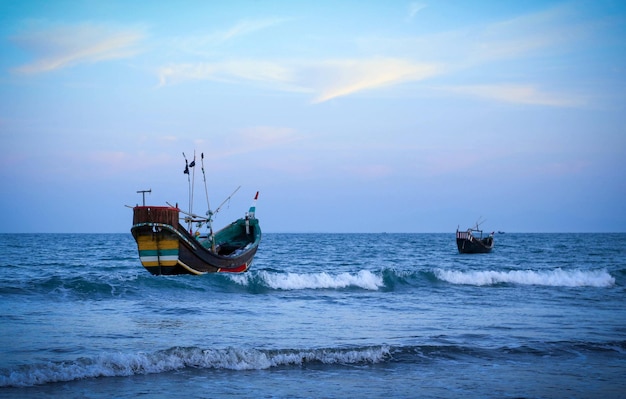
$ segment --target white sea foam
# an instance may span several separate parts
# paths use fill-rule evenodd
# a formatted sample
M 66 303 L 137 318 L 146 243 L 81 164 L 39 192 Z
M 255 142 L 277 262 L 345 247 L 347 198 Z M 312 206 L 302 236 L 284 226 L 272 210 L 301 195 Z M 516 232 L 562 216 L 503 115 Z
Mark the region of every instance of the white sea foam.
M 368 290 L 377 290 L 385 285 L 381 276 L 378 276 L 367 270 L 363 270 L 355 274 L 347 273 L 343 273 L 335 275 L 326 272 L 314 273 L 283 273 L 260 271 L 255 274 L 233 275 L 232 279 L 242 285 L 249 285 L 252 279 L 257 278 L 261 280 L 263 284 L 273 289 L 289 290 L 312 289 L 337 289 L 351 287 L 356 287 Z
M 152 374 L 182 369 L 188 367 L 239 370 L 259 370 L 285 365 L 300 365 L 310 362 L 320 362 L 326 364 L 378 363 L 385 360 L 390 355 L 390 349 L 386 346 L 351 349 L 326 349 L 265 351 L 253 349 L 226 348 L 222 349 L 177 348 L 150 354 L 143 353 L 129 354 L 106 354 L 93 359 L 80 359 L 74 362 L 51 363 L 22 367 L 11 371 L 5 375 L 0 374 L 0 387 L 17 386 L 29 386 L 88 378 L 128 376 L 139 374 Z
M 454 284 L 473 285 L 481 286 L 505 283 L 527 285 L 558 286 L 567 287 L 582 287 L 586 286 L 597 287 L 612 287 L 615 283 L 615 278 L 610 275 L 606 270 L 584 271 L 580 270 L 563 270 L 559 268 L 552 270 L 543 270 L 539 271 L 527 270 L 497 271 L 490 270 L 482 271 L 463 271 L 436 269 L 434 272 L 438 279 Z

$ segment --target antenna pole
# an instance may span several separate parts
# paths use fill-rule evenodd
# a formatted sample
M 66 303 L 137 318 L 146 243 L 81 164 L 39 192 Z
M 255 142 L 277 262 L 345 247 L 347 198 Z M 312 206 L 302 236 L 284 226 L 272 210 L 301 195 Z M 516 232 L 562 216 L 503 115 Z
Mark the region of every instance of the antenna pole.
M 137 193 L 141 193 L 142 195 L 143 202 L 143 206 L 145 206 L 145 193 L 151 193 L 151 189 L 147 190 L 141 190 L 137 191 Z

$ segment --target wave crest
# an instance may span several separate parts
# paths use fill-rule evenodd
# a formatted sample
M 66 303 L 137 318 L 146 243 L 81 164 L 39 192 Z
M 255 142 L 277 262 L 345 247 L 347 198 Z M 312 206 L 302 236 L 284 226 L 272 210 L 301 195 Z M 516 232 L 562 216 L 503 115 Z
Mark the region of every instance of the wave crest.
M 138 353 L 132 354 L 112 353 L 92 358 L 83 358 L 70 362 L 62 362 L 23 366 L 16 369 L 0 371 L 0 387 L 22 387 L 89 378 L 129 376 L 139 374 L 153 374 L 178 370 L 189 367 L 197 368 L 237 370 L 258 370 L 287 365 L 301 365 L 307 363 L 342 364 L 377 363 L 390 358 L 390 349 L 386 346 L 376 346 L 351 349 L 272 350 L 242 349 L 235 348 L 217 349 L 209 349 L 177 347 L 153 353 Z
M 557 342 L 537 342 L 533 345 L 507 346 L 492 348 L 485 348 L 477 346 L 460 346 L 453 344 L 395 346 L 381 345 L 333 348 L 287 349 L 265 349 L 241 348 L 205 349 L 197 347 L 176 347 L 151 353 L 107 353 L 91 358 L 81 358 L 71 361 L 51 362 L 20 366 L 10 369 L 0 369 L 0 388 L 13 387 L 24 387 L 91 378 L 118 377 L 164 373 L 188 368 L 242 371 L 249 370 L 264 370 L 277 367 L 290 366 L 300 367 L 308 364 L 339 365 L 354 365 L 375 364 L 388 362 L 412 364 L 416 362 L 447 361 L 470 357 L 491 361 L 502 356 L 508 361 L 514 356 L 519 356 L 525 359 L 552 357 L 556 359 L 573 357 L 592 355 L 622 357 L 626 355 L 626 341 L 606 342 L 602 343 L 578 341 L 559 341 Z
M 384 287 L 383 277 L 366 270 L 362 270 L 357 273 L 344 273 L 333 275 L 325 272 L 315 273 L 280 273 L 264 271 L 260 271 L 253 273 L 229 276 L 232 280 L 239 284 L 246 286 L 254 284 L 260 284 L 272 289 L 283 290 L 322 289 L 339 289 L 351 287 L 355 287 L 370 290 L 377 290 Z
M 615 278 L 610 275 L 606 270 L 586 271 L 578 270 L 563 270 L 559 268 L 554 270 L 542 271 L 523 270 L 501 271 L 488 270 L 486 271 L 459 271 L 436 269 L 434 272 L 438 279 L 454 284 L 483 286 L 507 283 L 512 284 L 531 285 L 573 287 L 610 287 L 615 285 Z

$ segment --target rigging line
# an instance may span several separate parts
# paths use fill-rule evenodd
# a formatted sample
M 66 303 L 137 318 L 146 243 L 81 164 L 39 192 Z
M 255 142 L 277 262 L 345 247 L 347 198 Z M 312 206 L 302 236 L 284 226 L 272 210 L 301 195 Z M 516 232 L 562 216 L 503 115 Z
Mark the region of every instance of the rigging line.
M 201 156 L 201 168 L 203 176 L 204 185 L 207 204 L 207 222 L 209 229 L 209 235 L 211 244 L 212 252 L 216 252 L 213 228 L 212 225 L 212 219 L 213 213 L 211 209 L 210 204 L 208 193 L 208 190 L 204 165 L 204 155 L 202 151 Z
M 225 199 L 216 210 L 214 213 L 215 214 L 216 214 L 221 210 L 222 206 L 228 202 L 235 194 L 241 187 L 242 186 L 238 186 L 233 192 L 230 196 Z
M 201 168 L 203 176 L 204 183 L 205 193 L 207 204 L 208 213 L 207 216 L 210 216 L 212 212 L 211 210 L 208 192 L 208 188 L 207 186 L 205 170 L 204 165 L 204 155 L 205 154 L 201 153 Z

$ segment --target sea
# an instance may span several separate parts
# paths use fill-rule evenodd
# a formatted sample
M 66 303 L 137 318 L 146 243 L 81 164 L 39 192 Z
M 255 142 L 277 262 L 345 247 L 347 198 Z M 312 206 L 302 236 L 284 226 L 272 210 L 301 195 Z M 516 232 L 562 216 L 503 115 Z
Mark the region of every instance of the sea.
M 265 234 L 251 268 L 247 273 L 168 276 L 153 276 L 140 265 L 136 245 L 131 234 L 0 234 L 0 398 L 499 398 L 626 398 L 626 233 L 584 234 L 495 234 L 495 249 L 489 254 L 459 254 L 454 232 L 443 234 Z

